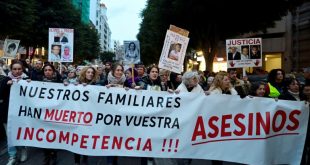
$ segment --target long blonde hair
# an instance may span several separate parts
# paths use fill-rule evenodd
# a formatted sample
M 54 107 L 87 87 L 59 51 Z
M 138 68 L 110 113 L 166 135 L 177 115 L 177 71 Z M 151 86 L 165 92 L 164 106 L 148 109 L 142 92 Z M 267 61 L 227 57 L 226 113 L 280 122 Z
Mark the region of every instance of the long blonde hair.
M 223 71 L 221 71 L 217 73 L 210 87 L 209 91 L 211 91 L 217 88 L 219 88 L 223 90 L 222 87 L 224 77 L 227 76 L 228 78 L 228 73 Z M 231 82 L 229 88 L 230 90 L 232 87 Z
M 80 83 L 86 83 L 91 84 L 97 82 L 99 80 L 99 76 L 98 72 L 94 67 L 88 66 L 86 67 L 84 67 L 80 73 L 79 80 Z M 94 72 L 94 76 L 92 80 L 90 81 L 86 79 L 86 73 L 88 69 L 92 69 Z

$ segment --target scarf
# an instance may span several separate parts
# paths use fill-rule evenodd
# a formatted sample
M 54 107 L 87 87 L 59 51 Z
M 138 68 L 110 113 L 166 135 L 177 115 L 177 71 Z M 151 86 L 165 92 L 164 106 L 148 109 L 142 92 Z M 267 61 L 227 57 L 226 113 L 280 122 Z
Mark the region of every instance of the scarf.
M 123 85 L 126 79 L 125 75 L 123 74 L 120 79 L 118 79 L 112 75 L 112 72 L 109 72 L 108 77 L 108 84 Z
M 288 89 L 289 94 L 293 96 L 297 101 L 300 101 L 299 92 L 293 92 L 289 90 Z
M 51 78 L 50 78 L 43 76 L 43 81 L 46 82 L 58 82 L 57 74 L 55 72 Z
M 23 74 L 19 76 L 14 76 L 11 71 L 10 73 L 9 71 L 8 76 L 9 77 L 13 80 L 19 80 L 24 79 L 28 77 L 25 73 L 21 73 Z

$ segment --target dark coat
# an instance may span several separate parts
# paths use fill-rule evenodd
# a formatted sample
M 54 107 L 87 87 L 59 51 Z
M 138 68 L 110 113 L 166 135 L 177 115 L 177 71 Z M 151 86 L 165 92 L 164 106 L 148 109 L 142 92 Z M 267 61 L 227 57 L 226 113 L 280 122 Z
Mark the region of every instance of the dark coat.
M 296 97 L 294 97 L 287 91 L 286 91 L 278 97 L 280 98 L 278 99 L 285 100 L 298 101 L 294 98 Z M 305 97 L 302 93 L 301 91 L 299 95 L 300 99 L 301 100 L 305 100 Z
M 145 76 L 147 77 L 143 77 L 141 82 L 140 83 L 142 87 L 142 88 L 146 90 L 148 87 L 149 86 L 157 86 L 155 85 L 159 86 L 161 91 L 162 91 L 161 81 L 158 75 L 158 78 L 154 81 L 153 81 L 148 77 L 150 76 Z
M 36 81 L 37 81 L 42 79 L 43 75 L 43 71 L 42 70 L 38 70 L 34 68 L 31 70 L 30 79 Z
M 8 85 L 7 82 L 12 79 L 6 76 L 0 75 L 0 123 L 7 123 L 8 111 L 9 103 L 10 89 L 11 85 Z
M 233 53 L 228 53 L 228 60 L 241 60 L 241 56 L 240 52 L 236 52 L 235 56 L 233 58 Z
M 261 55 L 259 51 L 258 50 L 257 54 L 255 54 L 251 53 L 250 55 L 250 59 L 261 59 Z

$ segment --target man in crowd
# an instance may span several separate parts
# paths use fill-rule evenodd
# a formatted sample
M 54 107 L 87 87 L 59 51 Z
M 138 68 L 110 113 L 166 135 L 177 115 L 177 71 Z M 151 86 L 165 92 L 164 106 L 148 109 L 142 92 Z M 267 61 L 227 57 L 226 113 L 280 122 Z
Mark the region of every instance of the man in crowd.
M 35 62 L 35 66 L 31 71 L 31 75 L 30 73 L 31 80 L 32 80 L 36 81 L 41 79 L 43 75 L 42 66 L 43 66 L 43 62 L 40 60 L 39 60 Z
M 138 73 L 138 77 L 142 79 L 143 77 L 147 76 L 145 72 L 145 67 L 143 63 L 141 62 L 140 62 L 136 65 L 136 69 Z
M 250 89 L 250 85 L 248 81 L 246 83 L 242 80 L 240 80 L 237 76 L 237 71 L 234 69 L 230 69 L 228 70 L 230 81 L 231 83 L 240 96 L 242 98 L 246 96 L 247 95 L 248 95 Z

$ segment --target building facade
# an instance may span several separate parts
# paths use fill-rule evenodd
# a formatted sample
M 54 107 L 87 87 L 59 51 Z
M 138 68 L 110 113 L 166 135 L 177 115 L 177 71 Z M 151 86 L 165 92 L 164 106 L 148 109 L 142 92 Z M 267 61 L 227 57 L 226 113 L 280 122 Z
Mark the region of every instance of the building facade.
M 265 31 L 267 32 L 249 33 L 242 36 L 238 36 L 235 38 L 254 38 L 258 37 L 262 38 L 263 43 L 262 44 L 263 62 L 261 68 L 248 68 L 247 71 L 251 73 L 261 69 L 268 72 L 273 69 L 278 68 L 282 68 L 286 73 L 295 72 L 300 72 L 304 68 L 310 66 L 310 1 L 300 6 L 294 11 L 288 13 L 288 15 L 283 17 L 280 21 L 276 21 L 274 28 L 269 28 Z M 216 56 L 225 59 L 219 62 L 215 59 L 215 66 L 219 68 L 215 71 L 221 70 L 225 70 L 226 65 L 226 57 L 225 42 L 219 45 L 219 50 Z
M 108 51 L 112 51 L 111 42 L 111 35 L 112 33 L 109 26 L 107 16 L 107 8 L 104 3 L 99 3 L 97 10 L 96 28 L 99 36 L 100 45 L 101 49 L 101 52 Z
M 72 4 L 81 12 L 81 19 L 83 23 L 88 24 L 91 28 L 95 28 L 99 36 L 99 40 L 101 51 L 101 52 L 108 51 L 113 51 L 113 49 L 111 46 L 111 31 L 108 23 L 107 14 L 107 8 L 104 3 L 100 3 L 100 0 L 72 0 Z
M 308 2 L 300 6 L 294 11 L 289 13 L 287 16 L 283 17 L 281 21 L 277 21 L 275 28 L 271 28 L 267 30 L 267 33 L 260 35 L 263 39 L 263 53 L 265 62 L 263 66 L 265 70 L 269 71 L 274 68 L 281 68 L 287 72 L 300 72 L 304 68 L 310 66 L 310 9 L 310 3 Z
M 296 12 L 292 12 L 292 52 L 291 61 L 292 69 L 297 70 L 301 70 L 302 68 L 309 67 L 310 65 L 310 2 L 306 3 L 304 3 L 304 4 L 297 8 Z
M 92 0 L 72 0 L 72 3 L 75 8 L 80 11 L 81 15 L 81 21 L 86 24 L 89 24 L 90 20 L 90 1 Z

